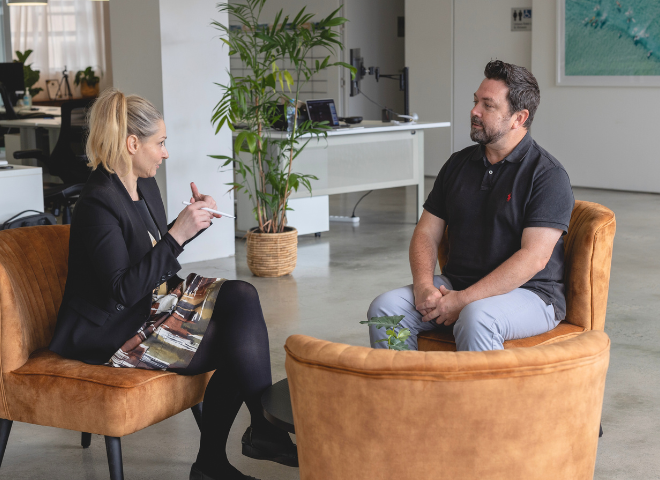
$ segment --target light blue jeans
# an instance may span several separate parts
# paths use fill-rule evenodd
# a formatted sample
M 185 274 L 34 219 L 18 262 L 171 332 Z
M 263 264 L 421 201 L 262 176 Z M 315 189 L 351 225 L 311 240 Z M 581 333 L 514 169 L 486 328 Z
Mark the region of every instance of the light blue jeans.
M 464 307 L 453 327 L 453 331 L 458 351 L 482 351 L 503 349 L 503 341 L 529 337 L 550 331 L 558 325 L 559 321 L 555 320 L 554 307 L 546 304 L 539 296 L 529 290 L 518 288 L 506 294 L 487 298 L 473 302 Z M 425 322 L 421 321 L 422 315 L 415 309 L 413 286 L 409 285 L 385 293 L 377 297 L 371 304 L 366 317 L 405 315 L 400 325 L 411 330 L 411 336 L 405 341 L 411 350 L 418 350 L 417 337 L 419 333 L 436 329 L 451 330 L 451 327 L 439 326 L 433 321 Z M 387 342 L 376 343 L 378 339 L 387 338 L 386 329 L 370 326 L 369 331 L 372 348 L 387 348 Z M 450 280 L 442 275 L 435 275 L 433 284 L 438 288 L 443 285 L 452 290 Z

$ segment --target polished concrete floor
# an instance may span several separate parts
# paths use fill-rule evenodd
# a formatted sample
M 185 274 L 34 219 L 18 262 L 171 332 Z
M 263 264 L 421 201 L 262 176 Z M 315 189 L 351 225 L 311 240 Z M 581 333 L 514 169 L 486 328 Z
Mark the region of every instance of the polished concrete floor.
M 297 268 L 291 276 L 277 279 L 254 278 L 247 268 L 244 242 L 236 240 L 237 257 L 184 266 L 184 274 L 193 271 L 204 275 L 248 280 L 259 290 L 270 334 L 273 381 L 285 378 L 283 344 L 289 335 L 299 333 L 355 345 L 368 345 L 366 326 L 359 325 L 372 298 L 381 292 L 411 282 L 407 258 L 407 248 L 415 223 L 415 192 L 412 187 L 373 192 L 357 207 L 362 223 L 357 227 L 336 223 L 322 237 L 306 236 L 300 238 Z M 628 193 L 575 188 L 576 198 L 598 202 L 611 208 L 618 215 L 606 329 L 612 340 L 611 360 L 607 380 L 602 421 L 605 435 L 600 439 L 595 479 L 660 479 L 660 329 L 657 325 L 656 312 L 660 311 L 660 195 Z M 13 428 L 0 475 L 1 479 L 107 479 L 108 473 L 103 437 L 94 436 L 90 449 L 81 449 L 79 433 L 16 423 Z M 190 411 L 122 439 L 126 479 L 186 479 L 197 449 L 198 431 Z M 298 479 L 298 470 L 267 462 L 260 462 L 241 456 L 240 438 L 250 420 L 244 407 L 232 428 L 228 451 L 231 461 L 244 472 L 264 480 Z M 331 197 L 331 214 L 349 215 L 359 194 Z M 427 179 L 427 191 L 433 182 Z

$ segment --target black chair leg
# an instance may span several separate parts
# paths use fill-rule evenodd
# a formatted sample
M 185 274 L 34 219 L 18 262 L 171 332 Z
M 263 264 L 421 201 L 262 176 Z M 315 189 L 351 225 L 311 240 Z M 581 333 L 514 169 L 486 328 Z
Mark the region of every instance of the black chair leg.
M 105 441 L 111 480 L 124 480 L 123 470 L 123 466 L 121 446 L 121 439 L 118 437 L 105 436 Z
M 13 421 L 8 420 L 4 419 L 0 419 L 0 466 L 1 466 L 4 455 L 8 441 L 12 425 L 13 425 Z
M 91 444 L 91 433 L 89 433 L 83 432 L 81 436 L 81 446 L 84 448 L 88 448 Z
M 600 425 L 599 438 L 603 436 L 602 422 Z
M 201 430 L 202 415 L 203 407 L 203 402 L 200 402 L 200 403 L 190 408 L 193 414 L 199 429 Z

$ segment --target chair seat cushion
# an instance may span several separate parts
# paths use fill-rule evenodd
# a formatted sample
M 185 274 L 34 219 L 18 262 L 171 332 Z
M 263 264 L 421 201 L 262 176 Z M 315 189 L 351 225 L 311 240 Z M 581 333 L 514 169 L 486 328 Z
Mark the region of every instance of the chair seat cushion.
M 185 376 L 166 371 L 107 367 L 100 365 L 91 365 L 75 360 L 66 359 L 47 349 L 40 349 L 33 353 L 25 364 L 15 371 L 4 374 L 5 394 L 11 420 L 117 437 L 127 435 L 172 416 L 202 401 L 205 388 L 212 372 L 195 376 Z
M 548 344 L 573 338 L 586 330 L 584 327 L 574 325 L 563 320 L 555 329 L 545 333 L 531 337 L 513 340 L 505 341 L 504 346 L 505 349 L 534 346 Z M 451 333 L 443 333 L 435 331 L 421 333 L 418 337 L 418 349 L 421 351 L 456 351 L 455 339 Z

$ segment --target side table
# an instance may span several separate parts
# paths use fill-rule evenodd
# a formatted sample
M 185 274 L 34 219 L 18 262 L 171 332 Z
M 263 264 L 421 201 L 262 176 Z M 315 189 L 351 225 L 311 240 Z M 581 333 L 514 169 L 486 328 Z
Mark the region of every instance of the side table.
M 261 399 L 264 416 L 269 422 L 281 429 L 295 434 L 295 430 L 291 402 L 288 379 L 284 379 L 270 386 L 263 394 Z

